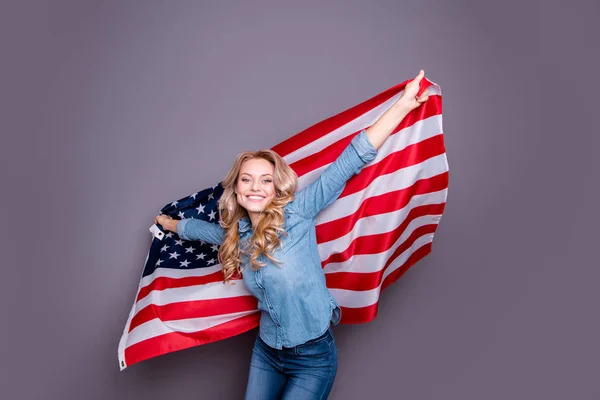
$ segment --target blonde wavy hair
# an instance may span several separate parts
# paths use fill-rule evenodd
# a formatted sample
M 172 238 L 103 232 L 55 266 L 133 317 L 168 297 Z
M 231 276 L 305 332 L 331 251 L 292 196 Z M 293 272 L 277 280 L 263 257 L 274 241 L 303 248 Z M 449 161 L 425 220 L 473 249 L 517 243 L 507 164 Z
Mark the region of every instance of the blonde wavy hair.
M 288 235 L 283 226 L 285 219 L 283 207 L 293 200 L 297 185 L 298 177 L 294 170 L 273 150 L 243 151 L 236 158 L 231 168 L 222 183 L 224 191 L 218 202 L 220 217 L 220 224 L 225 230 L 224 238 L 219 250 L 218 259 L 221 264 L 224 277 L 223 283 L 229 282 L 232 277 L 241 272 L 242 256 L 250 256 L 250 265 L 253 270 L 257 270 L 267 265 L 257 259 L 263 254 L 277 265 L 281 262 L 272 256 L 273 251 L 281 245 L 280 235 Z M 273 181 L 275 191 L 274 196 L 261 213 L 253 234 L 246 247 L 242 248 L 238 231 L 240 218 L 249 216 L 245 208 L 238 204 L 235 190 L 242 164 L 246 161 L 254 158 L 263 158 L 274 166 Z

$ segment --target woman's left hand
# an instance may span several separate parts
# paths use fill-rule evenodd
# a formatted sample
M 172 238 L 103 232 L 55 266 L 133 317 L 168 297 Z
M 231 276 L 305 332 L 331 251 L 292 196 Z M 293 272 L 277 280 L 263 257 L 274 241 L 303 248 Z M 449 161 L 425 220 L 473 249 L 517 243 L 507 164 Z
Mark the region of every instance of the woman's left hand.
M 419 96 L 417 96 L 418 92 L 420 88 L 420 83 L 424 75 L 424 71 L 420 70 L 419 74 L 411 81 L 406 84 L 403 94 L 398 101 L 399 104 L 409 112 L 419 107 L 420 105 L 428 100 L 429 90 L 427 89 Z

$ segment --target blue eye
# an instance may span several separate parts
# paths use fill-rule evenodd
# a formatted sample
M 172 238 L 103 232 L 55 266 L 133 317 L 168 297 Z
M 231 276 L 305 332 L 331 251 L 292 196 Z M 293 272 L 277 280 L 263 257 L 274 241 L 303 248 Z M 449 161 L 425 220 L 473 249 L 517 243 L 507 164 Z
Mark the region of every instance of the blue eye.
M 265 183 L 271 183 L 272 181 L 271 179 L 267 179 L 262 181 Z M 242 182 L 246 182 L 250 180 L 247 178 L 241 178 L 241 179 Z

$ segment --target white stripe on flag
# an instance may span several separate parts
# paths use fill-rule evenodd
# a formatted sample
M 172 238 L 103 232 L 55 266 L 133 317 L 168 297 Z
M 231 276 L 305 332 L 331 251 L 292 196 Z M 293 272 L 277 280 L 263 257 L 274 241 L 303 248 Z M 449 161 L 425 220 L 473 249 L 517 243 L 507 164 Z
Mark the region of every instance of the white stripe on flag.
M 166 321 L 164 322 L 156 318 L 146 322 L 136 327 L 129 333 L 128 346 L 132 345 L 153 337 L 174 332 L 184 332 L 188 333 L 201 331 L 215 326 L 253 313 L 258 311 L 247 311 L 228 314 L 223 314 L 209 317 L 193 318 L 178 320 Z
M 137 302 L 137 307 L 139 311 L 148 305 L 152 304 L 160 306 L 178 302 L 228 298 L 242 296 L 251 295 L 242 281 L 237 280 L 234 285 L 224 284 L 221 282 L 214 282 L 201 285 L 167 289 L 161 290 L 152 290 L 149 295 Z

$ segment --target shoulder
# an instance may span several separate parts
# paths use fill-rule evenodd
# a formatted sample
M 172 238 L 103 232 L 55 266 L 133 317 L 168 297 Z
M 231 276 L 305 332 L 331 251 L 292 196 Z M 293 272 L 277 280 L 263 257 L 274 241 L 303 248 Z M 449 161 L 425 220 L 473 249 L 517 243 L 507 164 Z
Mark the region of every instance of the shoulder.
M 290 218 L 298 217 L 300 216 L 297 205 L 296 198 L 294 198 L 294 199 L 287 203 L 283 208 L 284 213 L 286 221 Z

